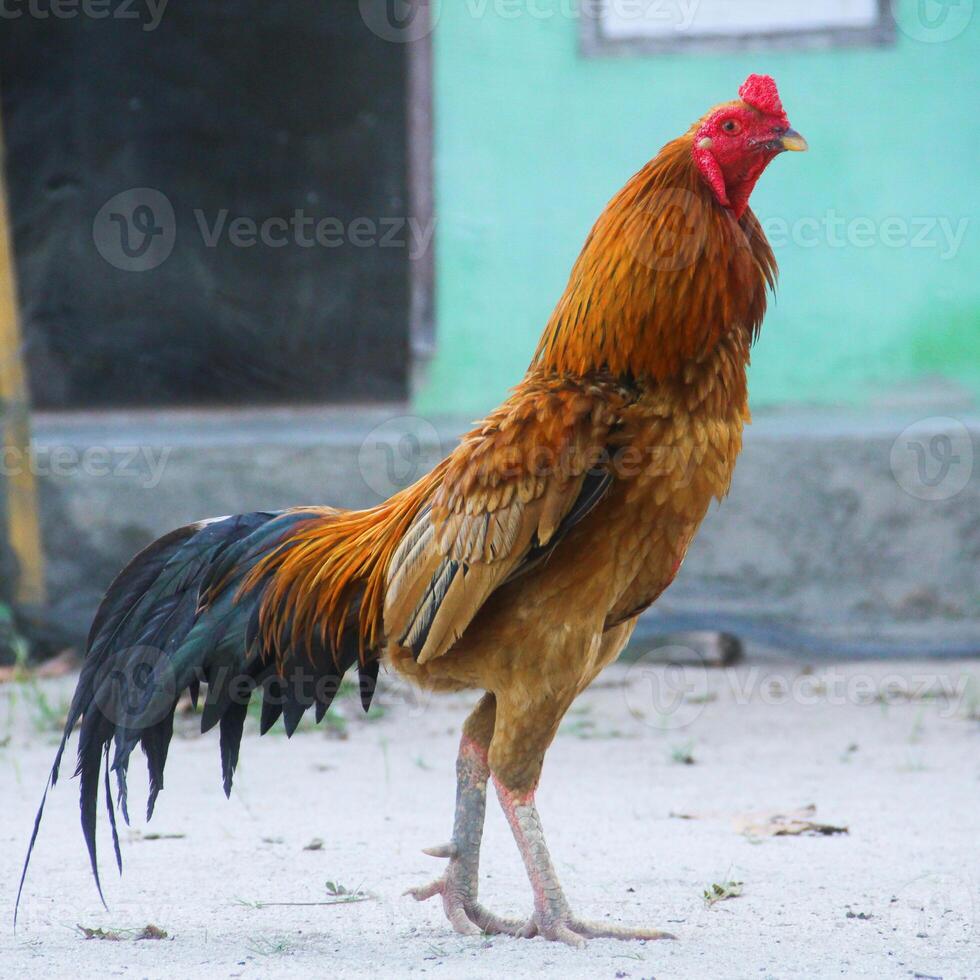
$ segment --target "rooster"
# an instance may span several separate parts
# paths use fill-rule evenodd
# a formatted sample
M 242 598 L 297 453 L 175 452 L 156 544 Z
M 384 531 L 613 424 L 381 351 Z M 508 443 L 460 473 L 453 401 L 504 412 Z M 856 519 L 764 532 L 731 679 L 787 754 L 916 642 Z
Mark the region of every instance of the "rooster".
M 521 384 L 431 472 L 378 507 L 356 512 L 314 507 L 205 520 L 174 531 L 142 551 L 110 586 L 92 625 L 85 660 L 47 787 L 55 785 L 69 734 L 80 721 L 78 752 L 82 830 L 101 897 L 94 831 L 102 778 L 117 862 L 122 868 L 109 773 L 117 774 L 117 803 L 128 822 L 126 776 L 131 752 L 141 744 L 149 770 L 148 819 L 161 788 L 177 700 L 206 686 L 201 730 L 219 726 L 224 791 L 230 793 L 250 695 L 262 688 L 261 733 L 282 717 L 289 736 L 311 706 L 321 721 L 348 670 L 356 668 L 364 709 L 370 706 L 381 662 L 426 690 L 485 692 L 463 726 L 457 764 L 457 798 L 451 842 L 427 852 L 449 861 L 442 877 L 411 892 L 419 901 L 439 895 L 452 928 L 463 934 L 500 933 L 582 945 L 587 938 L 655 939 L 666 932 L 585 922 L 572 913 L 551 860 L 534 800 L 544 756 L 568 707 L 627 643 L 638 616 L 670 585 L 712 500 L 726 495 L 748 419 L 746 369 L 777 272 L 773 254 L 748 203 L 758 177 L 783 150 L 805 150 L 807 142 L 791 128 L 772 78 L 752 74 L 739 89 L 739 99 L 715 107 L 644 166 L 610 202 L 591 232 Z M 488 781 L 492 781 L 525 865 L 533 894 L 533 910 L 526 921 L 500 918 L 478 901 L 478 872 Z M 45 804 L 42 799 L 24 869 L 25 876 Z

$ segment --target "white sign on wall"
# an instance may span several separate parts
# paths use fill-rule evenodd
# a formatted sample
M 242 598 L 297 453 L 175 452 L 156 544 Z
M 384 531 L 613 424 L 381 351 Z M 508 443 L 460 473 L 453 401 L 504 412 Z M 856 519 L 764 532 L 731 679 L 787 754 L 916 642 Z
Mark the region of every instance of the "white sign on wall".
M 620 48 L 659 51 L 695 46 L 723 49 L 751 46 L 883 42 L 891 38 L 891 24 L 887 0 L 581 0 L 584 45 L 587 53 L 600 53 Z

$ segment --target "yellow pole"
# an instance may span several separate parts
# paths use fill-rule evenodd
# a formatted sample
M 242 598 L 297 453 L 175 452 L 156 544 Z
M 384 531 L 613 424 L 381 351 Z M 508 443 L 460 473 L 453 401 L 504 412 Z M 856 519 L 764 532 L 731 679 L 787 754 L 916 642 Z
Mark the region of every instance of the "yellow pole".
M 3 166 L 4 152 L 2 126 L 0 122 L 0 400 L 2 404 L 3 460 L 5 475 L 7 531 L 10 545 L 17 559 L 19 570 L 14 596 L 19 603 L 39 605 L 45 601 L 44 565 L 39 522 L 36 484 L 31 455 L 30 410 L 25 367 L 23 361 L 12 244 Z

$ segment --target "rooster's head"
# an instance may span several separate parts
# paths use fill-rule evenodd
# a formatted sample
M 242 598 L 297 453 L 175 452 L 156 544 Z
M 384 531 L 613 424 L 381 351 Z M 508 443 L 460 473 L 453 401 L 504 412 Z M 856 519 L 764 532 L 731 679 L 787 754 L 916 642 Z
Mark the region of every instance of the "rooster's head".
M 731 210 L 738 219 L 743 214 L 756 181 L 773 158 L 784 150 L 801 151 L 808 149 L 806 140 L 791 127 L 773 79 L 768 76 L 752 74 L 739 89 L 739 99 L 714 108 L 693 127 L 692 153 L 696 164 L 720 205 Z

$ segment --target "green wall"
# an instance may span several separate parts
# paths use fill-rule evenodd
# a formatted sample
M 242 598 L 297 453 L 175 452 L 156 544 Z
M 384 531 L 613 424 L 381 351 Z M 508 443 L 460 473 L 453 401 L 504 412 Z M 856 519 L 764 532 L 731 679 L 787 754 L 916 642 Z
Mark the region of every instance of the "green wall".
M 791 121 L 811 142 L 808 155 L 784 154 L 766 172 L 752 200 L 758 216 L 804 235 L 796 241 L 774 239 L 782 281 L 754 355 L 750 390 L 755 407 L 791 403 L 861 403 L 936 375 L 952 379 L 974 396 L 980 395 L 980 206 L 978 202 L 980 55 L 980 14 L 957 39 L 930 45 L 899 34 L 895 47 L 723 55 L 699 54 L 590 59 L 578 54 L 578 22 L 564 15 L 568 0 L 537 0 L 530 10 L 555 10 L 555 16 L 503 16 L 514 4 L 444 0 L 436 29 L 437 352 L 416 397 L 422 411 L 479 413 L 494 405 L 519 379 L 589 228 L 609 197 L 650 157 L 714 103 L 732 98 L 748 72 L 766 72 L 776 78 Z M 957 249 L 948 246 L 939 220 L 965 233 Z M 811 225 L 829 216 L 845 222 L 831 233 Z M 901 244 L 905 231 L 934 245 Z

